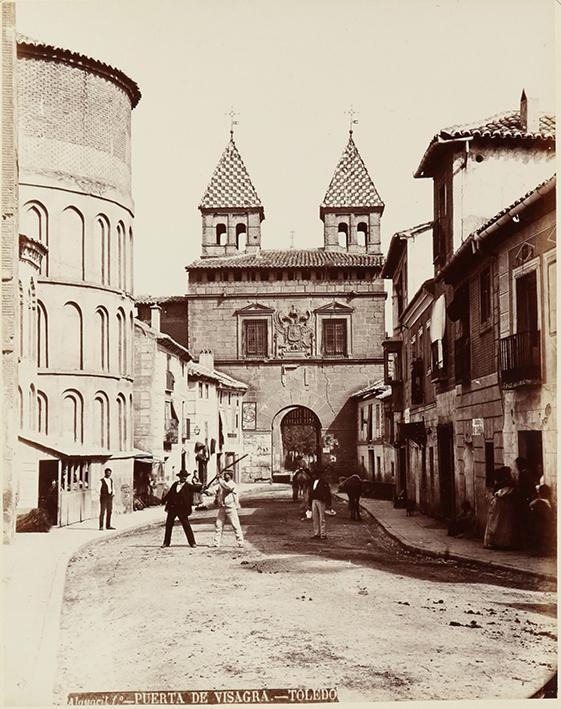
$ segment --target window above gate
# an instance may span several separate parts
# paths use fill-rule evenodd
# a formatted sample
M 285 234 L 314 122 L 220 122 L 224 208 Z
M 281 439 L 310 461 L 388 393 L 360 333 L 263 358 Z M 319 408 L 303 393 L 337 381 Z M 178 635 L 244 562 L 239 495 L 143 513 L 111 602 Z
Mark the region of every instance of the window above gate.
M 273 310 L 265 306 L 256 303 L 235 312 L 238 322 L 237 330 L 238 334 L 238 357 L 245 359 L 265 359 L 271 357 L 272 353 L 272 316 Z

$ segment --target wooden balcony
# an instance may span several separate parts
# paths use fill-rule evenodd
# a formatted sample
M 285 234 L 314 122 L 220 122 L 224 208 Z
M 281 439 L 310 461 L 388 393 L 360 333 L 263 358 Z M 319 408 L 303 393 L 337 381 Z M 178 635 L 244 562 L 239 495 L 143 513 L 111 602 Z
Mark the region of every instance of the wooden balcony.
M 500 340 L 500 375 L 502 386 L 506 388 L 513 388 L 526 385 L 535 385 L 541 383 L 541 365 L 540 332 L 535 331 L 516 333 Z

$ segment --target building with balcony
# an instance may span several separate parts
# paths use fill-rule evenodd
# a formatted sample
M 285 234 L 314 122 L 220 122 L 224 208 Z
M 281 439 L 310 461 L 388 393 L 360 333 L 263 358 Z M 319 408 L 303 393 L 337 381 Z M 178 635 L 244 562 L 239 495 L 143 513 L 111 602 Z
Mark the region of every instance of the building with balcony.
M 393 282 L 394 320 L 394 334 L 384 342 L 385 362 L 385 384 L 392 389 L 386 405 L 387 417 L 391 419 L 391 437 L 384 442 L 393 444 L 396 467 L 395 496 L 404 494 L 423 512 L 434 515 L 442 496 L 441 486 L 447 487 L 445 475 L 440 476 L 435 464 L 438 441 L 438 422 L 432 368 L 431 316 L 434 299 L 434 280 L 429 278 L 414 293 L 408 288 L 399 307 L 395 307 L 401 295 L 401 284 L 407 282 L 407 273 L 418 267 L 422 270 L 430 260 L 427 244 L 431 236 L 430 226 L 426 224 L 393 235 L 382 275 Z
M 131 193 L 131 113 L 141 97 L 137 85 L 120 71 L 95 59 L 20 37 L 17 46 L 17 69 L 19 149 L 19 224 L 23 258 L 31 258 L 32 251 L 43 254 L 29 295 L 25 281 L 20 298 L 26 317 L 18 411 L 20 427 L 18 457 L 19 471 L 18 510 L 22 512 L 38 506 L 45 488 L 57 488 L 56 517 L 59 524 L 68 524 L 97 515 L 97 482 L 106 466 L 112 467 L 116 491 L 114 507 L 119 512 L 132 510 L 133 461 L 132 404 L 133 285 L 132 272 L 134 206 Z M 28 363 L 31 352 L 35 368 Z
M 555 489 L 557 476 L 556 377 L 557 358 L 556 339 L 556 227 L 555 194 L 556 180 L 554 176 L 532 190 L 496 215 L 472 234 L 442 271 L 442 277 L 454 290 L 454 297 L 449 311 L 454 319 L 460 320 L 469 352 L 465 358 L 470 364 L 469 372 L 464 371 L 456 389 L 457 456 L 459 463 L 460 484 L 470 491 L 480 525 L 485 522 L 487 490 L 493 486 L 493 472 L 496 465 L 505 464 L 513 468 L 516 457 L 525 458 L 537 481 L 545 482 Z
M 421 509 L 441 518 L 452 520 L 465 500 L 473 507 L 480 531 L 484 527 L 495 468 L 503 464 L 511 465 L 518 456 L 525 457 L 541 479 L 553 484 L 554 456 L 554 429 L 555 397 L 551 374 L 556 358 L 553 320 L 547 319 L 555 301 L 555 252 L 553 187 L 550 179 L 555 153 L 555 118 L 538 112 L 537 103 L 523 92 L 519 108 L 470 125 L 456 126 L 439 131 L 430 142 L 415 176 L 434 179 L 432 235 L 433 275 L 410 301 L 407 275 L 412 263 L 407 254 L 411 233 L 397 234 L 392 240 L 382 275 L 393 280 L 394 335 L 385 341 L 385 381 L 391 385 L 398 451 L 397 477 Z

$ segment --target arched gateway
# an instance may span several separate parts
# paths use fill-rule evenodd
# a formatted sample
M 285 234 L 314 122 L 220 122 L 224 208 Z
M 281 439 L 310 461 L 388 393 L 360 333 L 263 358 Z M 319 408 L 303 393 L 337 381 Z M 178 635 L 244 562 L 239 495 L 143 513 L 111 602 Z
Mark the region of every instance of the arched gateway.
M 293 473 L 303 459 L 310 467 L 321 459 L 321 424 L 317 415 L 309 408 L 302 406 L 292 406 L 279 411 L 272 420 L 272 466 L 273 480 L 280 482 L 290 480 Z

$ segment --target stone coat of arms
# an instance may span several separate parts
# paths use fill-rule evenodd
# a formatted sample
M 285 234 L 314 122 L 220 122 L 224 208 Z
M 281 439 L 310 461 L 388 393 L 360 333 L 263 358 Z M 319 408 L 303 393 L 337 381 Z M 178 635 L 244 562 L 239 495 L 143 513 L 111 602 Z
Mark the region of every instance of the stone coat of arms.
M 280 312 L 276 312 L 274 316 L 276 352 L 277 357 L 311 357 L 313 349 L 313 329 L 310 325 L 311 313 L 308 309 L 303 311 L 297 309 L 293 304 L 288 313 L 284 314 Z

